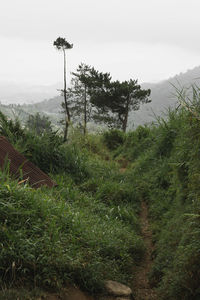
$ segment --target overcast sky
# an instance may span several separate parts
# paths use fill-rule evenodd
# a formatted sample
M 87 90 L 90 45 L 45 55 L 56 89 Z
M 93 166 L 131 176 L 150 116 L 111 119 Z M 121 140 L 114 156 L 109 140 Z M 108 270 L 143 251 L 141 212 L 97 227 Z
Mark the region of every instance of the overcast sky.
M 59 35 L 74 45 L 74 49 L 67 51 L 68 61 L 68 71 L 74 71 L 81 62 L 91 65 L 100 71 L 110 72 L 113 78 L 123 80 L 131 78 L 137 79 L 141 82 L 151 82 L 161 80 L 200 65 L 200 41 L 199 37 L 200 21 L 200 0 L 90 0 L 0 0 L 0 81 L 5 80 L 18 82 L 22 81 L 35 84 L 50 84 L 62 81 L 62 55 L 53 46 L 53 42 Z

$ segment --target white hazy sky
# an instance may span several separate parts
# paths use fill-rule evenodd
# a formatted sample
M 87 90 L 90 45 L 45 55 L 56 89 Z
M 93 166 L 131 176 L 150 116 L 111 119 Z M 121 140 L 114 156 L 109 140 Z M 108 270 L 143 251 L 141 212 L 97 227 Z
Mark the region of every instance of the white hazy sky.
M 0 80 L 31 83 L 36 84 L 50 84 L 62 81 L 62 55 L 53 46 L 53 41 L 60 36 L 74 44 L 74 48 L 68 51 L 68 71 L 74 71 L 79 63 L 83 62 L 93 66 L 100 71 L 110 72 L 113 78 L 123 80 L 131 78 L 137 79 L 141 82 L 149 82 L 162 80 L 193 67 L 200 65 L 200 41 L 199 37 L 200 21 L 200 0 L 89 0 L 0 0 Z

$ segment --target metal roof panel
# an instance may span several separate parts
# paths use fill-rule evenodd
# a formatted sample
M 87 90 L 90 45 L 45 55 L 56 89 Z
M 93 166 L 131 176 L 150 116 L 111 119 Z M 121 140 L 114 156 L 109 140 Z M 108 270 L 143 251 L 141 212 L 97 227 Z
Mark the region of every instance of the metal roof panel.
M 31 162 L 29 161 L 21 154 L 16 150 L 14 148 L 7 140 L 4 136 L 0 136 L 0 169 L 4 169 L 7 163 L 9 164 L 9 170 L 10 174 L 17 178 L 21 179 L 23 181 L 28 181 L 31 186 L 35 188 L 39 188 L 43 185 L 45 185 L 49 187 L 53 187 L 57 185 L 54 181 L 52 181 L 50 177 L 42 171 L 36 166 Z

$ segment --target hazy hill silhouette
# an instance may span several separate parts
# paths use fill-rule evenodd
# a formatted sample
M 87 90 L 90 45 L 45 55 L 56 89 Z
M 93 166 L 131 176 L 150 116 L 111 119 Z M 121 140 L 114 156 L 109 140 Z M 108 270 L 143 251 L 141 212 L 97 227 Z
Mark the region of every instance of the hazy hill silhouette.
M 135 126 L 147 123 L 151 123 L 155 118 L 154 114 L 159 116 L 164 115 L 168 107 L 175 107 L 177 104 L 177 93 L 176 89 L 180 90 L 183 88 L 187 88 L 191 87 L 191 85 L 195 84 L 200 86 L 200 66 L 183 73 L 181 73 L 161 82 L 152 84 L 153 83 L 146 83 L 142 84 L 142 88 L 151 88 L 151 96 L 152 102 L 148 104 L 141 106 L 140 110 L 131 114 L 130 121 L 130 127 L 134 121 Z
M 129 128 L 133 128 L 133 123 L 135 127 L 146 123 L 150 123 L 155 120 L 155 115 L 163 115 L 168 107 L 174 107 L 177 105 L 176 88 L 180 90 L 180 89 L 184 87 L 189 88 L 192 84 L 196 84 L 200 87 L 200 66 L 183 73 L 181 73 L 170 78 L 162 81 L 158 83 L 143 83 L 142 88 L 151 88 L 151 96 L 152 102 L 148 104 L 142 105 L 139 111 L 133 112 L 130 114 L 129 123 Z M 58 96 L 39 102 L 32 104 L 25 104 L 17 107 L 19 111 L 20 106 L 22 110 L 27 113 L 32 113 L 40 112 L 46 114 L 51 118 L 55 120 L 60 119 L 61 105 L 63 98 L 58 95 Z M 55 88 L 55 92 L 60 93 L 56 90 Z
M 57 89 L 61 88 L 61 84 L 59 83 L 52 85 L 33 85 L 26 83 L 20 83 L 4 81 L 0 81 L 0 102 L 7 105 L 10 104 L 21 104 L 25 103 L 27 104 L 31 104 L 48 99 L 57 95 L 58 93 Z

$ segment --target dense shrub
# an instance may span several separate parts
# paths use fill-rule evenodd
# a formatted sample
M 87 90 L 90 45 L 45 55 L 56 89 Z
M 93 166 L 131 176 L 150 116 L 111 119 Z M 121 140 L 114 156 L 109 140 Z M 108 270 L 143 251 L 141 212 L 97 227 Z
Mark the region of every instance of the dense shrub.
M 109 202 L 113 203 L 114 204 L 119 204 L 125 202 L 131 202 L 133 198 L 133 190 L 132 190 L 130 185 L 122 183 L 121 182 L 120 186 L 118 182 L 110 181 L 105 183 L 104 183 L 98 191 L 97 194 L 97 198 L 106 203 Z
M 146 150 L 152 147 L 153 141 L 154 139 L 152 135 L 151 129 L 146 126 L 139 126 L 135 131 L 129 132 L 127 133 L 124 145 L 123 150 L 121 148 L 122 155 L 126 156 L 127 159 L 132 161 L 136 159 L 139 156 Z
M 13 120 L 9 120 L 6 115 L 4 115 L 0 110 L 0 135 L 2 135 L 9 139 L 9 140 L 11 143 L 22 142 L 25 136 L 25 133 L 23 129 L 22 128 L 20 121 L 17 119 Z
M 103 133 L 103 140 L 106 145 L 110 150 L 114 150 L 124 143 L 124 139 L 125 137 L 123 132 L 119 130 L 111 130 Z

